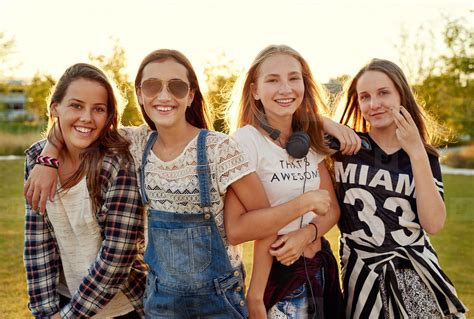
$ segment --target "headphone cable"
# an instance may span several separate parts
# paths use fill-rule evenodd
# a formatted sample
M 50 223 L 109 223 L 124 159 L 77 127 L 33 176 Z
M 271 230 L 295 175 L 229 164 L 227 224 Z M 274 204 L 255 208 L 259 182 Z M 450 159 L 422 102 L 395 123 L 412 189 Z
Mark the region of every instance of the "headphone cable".
M 304 256 L 304 251 L 302 257 L 305 270 L 305 274 L 307 282 L 310 291 L 312 302 L 313 300 L 314 312 L 311 318 L 315 318 L 317 312 L 316 309 L 316 300 L 312 286 L 306 263 L 306 259 Z M 303 191 L 303 195 L 305 192 L 306 180 L 307 180 L 306 176 L 308 172 L 307 171 L 307 167 L 310 166 L 306 155 L 304 158 L 305 171 L 304 174 Z M 300 218 L 300 230 L 302 227 L 304 214 Z M 308 311 L 309 309 L 309 303 L 308 305 Z

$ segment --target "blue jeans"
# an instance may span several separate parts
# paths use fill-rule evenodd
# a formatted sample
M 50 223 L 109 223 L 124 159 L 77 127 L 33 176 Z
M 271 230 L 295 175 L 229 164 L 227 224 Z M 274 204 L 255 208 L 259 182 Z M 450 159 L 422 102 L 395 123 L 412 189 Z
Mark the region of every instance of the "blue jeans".
M 313 295 L 308 284 L 305 283 L 299 287 L 286 296 L 280 301 L 271 308 L 268 313 L 268 318 L 278 318 L 299 319 L 303 319 L 308 318 L 309 309 L 309 298 L 313 298 Z M 324 280 L 322 277 L 322 272 L 320 271 L 315 274 L 316 279 L 321 285 L 324 291 Z M 315 302 L 311 303 L 315 305 Z M 316 314 L 318 311 L 316 308 Z M 318 316 L 314 317 L 318 319 Z

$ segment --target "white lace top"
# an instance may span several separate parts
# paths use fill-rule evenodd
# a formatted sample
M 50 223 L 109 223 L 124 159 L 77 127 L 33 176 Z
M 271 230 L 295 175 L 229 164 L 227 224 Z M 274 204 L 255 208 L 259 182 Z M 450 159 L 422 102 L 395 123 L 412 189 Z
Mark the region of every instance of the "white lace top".
M 150 200 L 147 208 L 186 214 L 190 214 L 200 212 L 200 199 L 198 178 L 196 173 L 197 155 L 197 135 L 175 159 L 166 162 L 161 160 L 151 151 L 148 157 L 145 173 L 145 191 Z M 211 173 L 210 180 L 211 184 L 210 193 L 212 206 L 211 210 L 213 214 L 227 250 L 232 266 L 237 267 L 242 263 L 242 251 L 241 246 L 232 246 L 227 241 L 224 226 L 224 197 L 228 186 L 235 181 L 252 172 L 247 159 L 236 142 L 226 135 L 215 131 L 209 131 L 206 142 L 206 151 Z M 130 151 L 134 159 L 137 170 L 142 164 L 143 152 L 151 131 L 145 124 L 139 127 L 130 127 L 122 128 L 121 133 L 131 142 Z

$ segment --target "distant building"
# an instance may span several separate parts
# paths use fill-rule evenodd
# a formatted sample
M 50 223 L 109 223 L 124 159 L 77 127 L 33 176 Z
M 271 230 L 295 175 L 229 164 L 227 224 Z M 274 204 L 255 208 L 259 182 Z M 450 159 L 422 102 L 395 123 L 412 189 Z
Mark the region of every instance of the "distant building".
M 26 111 L 26 86 L 25 82 L 17 80 L 9 80 L 11 81 L 4 82 L 0 84 L 0 120 L 4 121 L 7 120 L 13 120 L 21 118 L 26 119 L 33 119 L 34 117 Z

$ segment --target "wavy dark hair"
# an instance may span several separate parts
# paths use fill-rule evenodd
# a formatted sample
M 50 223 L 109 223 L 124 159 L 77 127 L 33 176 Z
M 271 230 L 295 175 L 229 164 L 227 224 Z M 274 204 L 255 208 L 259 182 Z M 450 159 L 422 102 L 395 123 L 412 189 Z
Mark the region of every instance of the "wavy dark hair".
M 185 67 L 187 71 L 188 80 L 190 83 L 190 89 L 194 93 L 194 97 L 190 107 L 187 108 L 185 113 L 186 121 L 197 128 L 212 129 L 211 115 L 199 86 L 198 79 L 190 61 L 186 57 L 184 54 L 176 50 L 168 49 L 159 49 L 148 54 L 142 61 L 137 72 L 135 79 L 135 88 L 137 96 L 142 81 L 144 68 L 149 64 L 155 62 L 162 62 L 168 60 L 173 60 Z M 156 126 L 149 116 L 145 112 L 144 106 L 140 104 L 141 113 L 145 121 L 152 130 L 156 130 Z
M 79 167 L 75 173 L 65 181 L 60 190 L 66 190 L 78 183 L 85 175 L 87 179 L 87 185 L 94 209 L 99 210 L 102 202 L 101 194 L 100 177 L 103 160 L 105 155 L 112 156 L 118 155 L 122 158 L 121 165 L 126 168 L 132 161 L 128 148 L 130 143 L 120 135 L 118 131 L 118 127 L 120 120 L 120 113 L 112 82 L 101 69 L 89 64 L 83 63 L 79 63 L 73 65 L 66 70 L 57 83 L 52 92 L 49 105 L 49 110 L 48 141 L 54 145 L 60 138 L 57 134 L 57 129 L 61 130 L 59 121 L 51 115 L 51 106 L 56 103 L 61 103 L 65 96 L 70 85 L 76 80 L 83 79 L 90 81 L 95 82 L 104 87 L 107 92 L 107 108 L 108 116 L 104 127 L 98 139 L 92 143 L 89 147 L 82 151 L 80 155 L 81 162 Z

